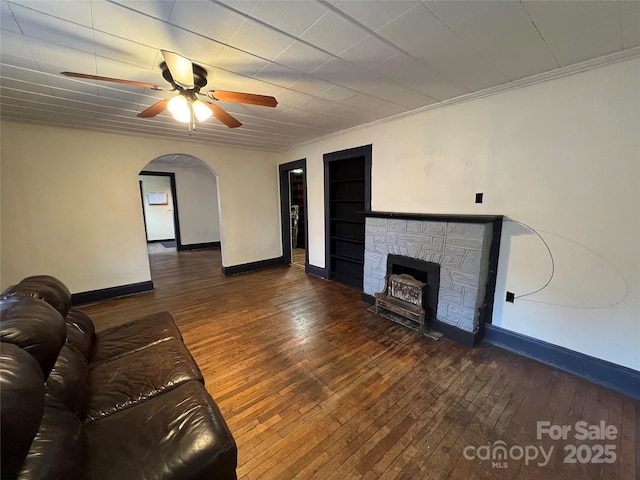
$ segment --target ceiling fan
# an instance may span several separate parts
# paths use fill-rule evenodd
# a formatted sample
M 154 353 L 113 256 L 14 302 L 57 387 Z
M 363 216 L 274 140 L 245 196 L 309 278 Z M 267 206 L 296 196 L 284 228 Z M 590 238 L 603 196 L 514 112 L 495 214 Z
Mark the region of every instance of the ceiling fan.
M 274 107 L 278 104 L 274 97 L 240 92 L 211 90 L 205 94 L 200 91 L 207 83 L 207 72 L 204 68 L 173 52 L 161 50 L 164 60 L 160 65 L 163 78 L 170 83 L 172 88 L 165 88 L 150 84 L 136 81 L 72 72 L 60 72 L 66 76 L 125 84 L 157 90 L 168 91 L 178 91 L 177 95 L 170 99 L 161 100 L 136 115 L 142 118 L 154 117 L 168 109 L 176 120 L 189 124 L 189 133 L 195 129 L 195 120 L 204 121 L 212 115 L 231 129 L 243 125 L 237 119 L 215 104 L 207 101 L 201 101 L 198 96 L 206 97 L 210 100 L 240 103 L 262 106 Z

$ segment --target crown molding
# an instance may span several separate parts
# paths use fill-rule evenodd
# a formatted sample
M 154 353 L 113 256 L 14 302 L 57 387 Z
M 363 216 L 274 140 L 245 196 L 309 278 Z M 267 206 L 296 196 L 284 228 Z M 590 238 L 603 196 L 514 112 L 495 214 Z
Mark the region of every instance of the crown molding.
M 445 100 L 367 123 L 336 132 L 311 140 L 299 143 L 281 150 L 280 152 L 326 140 L 345 134 L 361 130 L 370 127 L 383 124 L 421 113 L 475 100 L 510 91 L 581 73 L 598 68 L 640 57 L 640 46 L 617 52 L 593 59 L 552 70 L 478 91 Z

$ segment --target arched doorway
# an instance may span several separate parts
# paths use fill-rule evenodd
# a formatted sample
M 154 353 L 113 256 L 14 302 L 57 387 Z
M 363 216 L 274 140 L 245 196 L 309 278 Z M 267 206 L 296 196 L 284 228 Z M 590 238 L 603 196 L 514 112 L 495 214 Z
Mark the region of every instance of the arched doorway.
M 141 199 L 144 217 L 146 237 L 149 253 L 174 253 L 186 250 L 213 248 L 220 248 L 221 236 L 217 176 L 209 166 L 198 158 L 184 154 L 172 154 L 161 156 L 149 162 L 139 174 L 138 179 L 140 183 Z

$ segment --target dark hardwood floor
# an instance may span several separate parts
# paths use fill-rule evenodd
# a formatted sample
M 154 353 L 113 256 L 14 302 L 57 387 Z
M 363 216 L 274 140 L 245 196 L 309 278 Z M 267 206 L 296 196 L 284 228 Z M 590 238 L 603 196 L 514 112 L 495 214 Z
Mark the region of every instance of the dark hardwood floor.
M 306 259 L 306 255 L 305 250 L 306 249 L 297 247 L 293 249 L 292 254 L 292 264 L 300 266 L 304 268 L 305 267 Z
M 436 342 L 366 311 L 358 291 L 307 275 L 299 267 L 285 266 L 232 277 L 221 277 L 220 251 L 211 250 L 150 255 L 155 292 L 84 306 L 100 330 L 161 309 L 171 311 L 205 377 L 207 389 L 216 400 L 239 446 L 238 478 L 245 479 L 588 479 L 634 480 L 638 477 L 639 402 L 536 362 L 486 344 L 470 349 L 445 338 Z M 614 426 L 618 433 L 613 440 L 575 440 L 577 421 Z M 537 439 L 537 421 L 572 426 L 566 440 Z M 480 460 L 501 451 L 499 445 L 506 446 L 507 458 Z M 551 453 L 545 465 L 540 449 Z M 612 456 L 612 463 L 594 463 Z M 576 463 L 564 463 L 567 456 Z

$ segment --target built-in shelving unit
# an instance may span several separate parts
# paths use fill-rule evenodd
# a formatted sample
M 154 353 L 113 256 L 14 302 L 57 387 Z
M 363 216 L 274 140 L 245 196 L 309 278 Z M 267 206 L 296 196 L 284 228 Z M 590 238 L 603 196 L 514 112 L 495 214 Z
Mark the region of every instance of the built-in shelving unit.
M 325 156 L 325 180 L 327 240 L 327 267 L 331 279 L 362 290 L 363 281 L 365 228 L 365 218 L 363 213 L 370 204 L 370 148 L 368 149 L 369 157 L 358 149 Z

